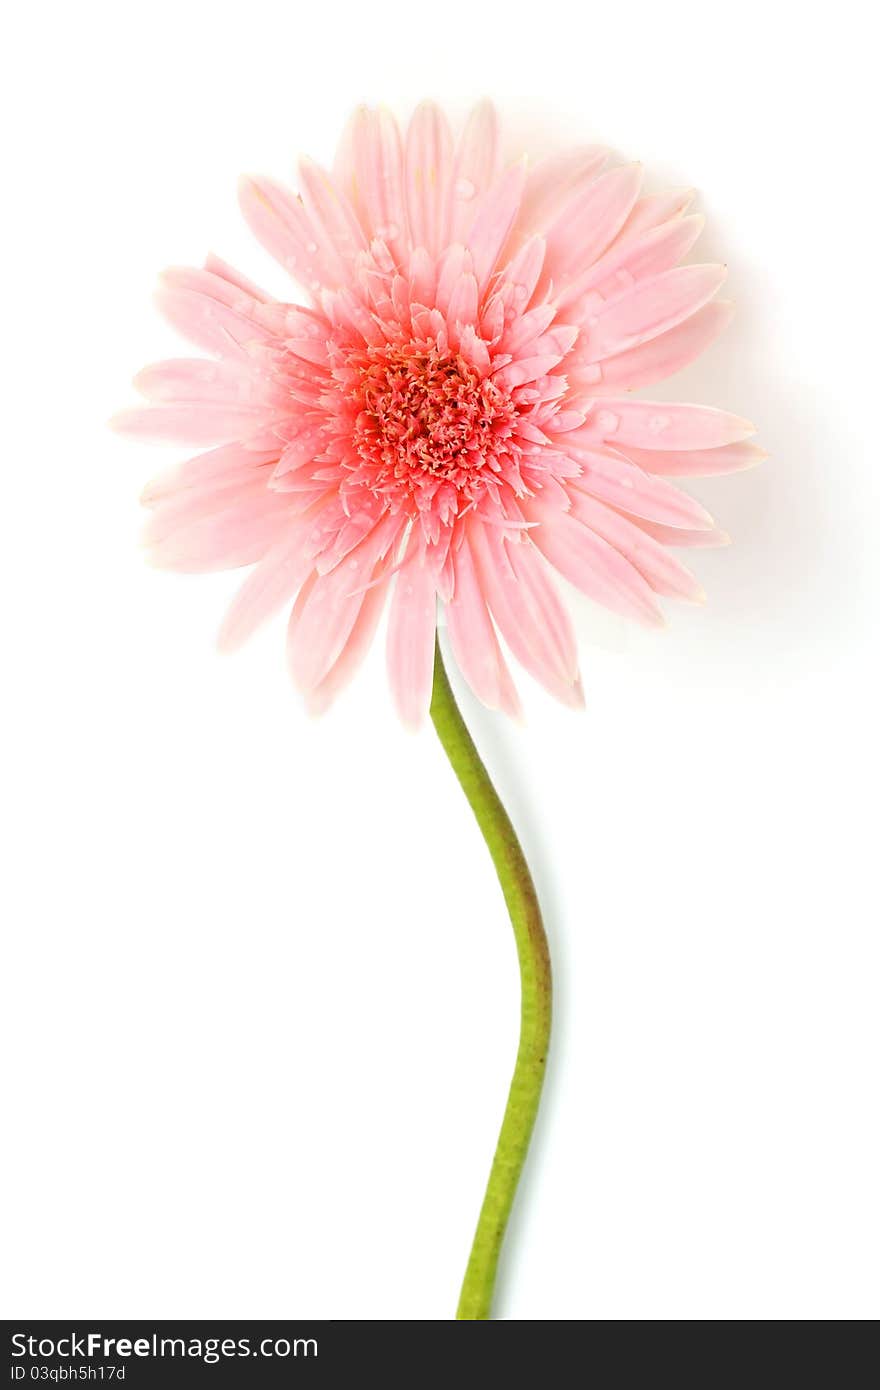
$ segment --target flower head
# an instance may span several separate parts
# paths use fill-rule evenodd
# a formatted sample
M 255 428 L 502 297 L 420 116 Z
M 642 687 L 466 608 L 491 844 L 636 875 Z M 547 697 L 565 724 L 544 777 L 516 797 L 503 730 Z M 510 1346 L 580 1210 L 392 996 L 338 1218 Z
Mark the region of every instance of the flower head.
M 550 691 L 571 705 L 581 702 L 575 638 L 551 573 L 555 569 L 592 599 L 645 623 L 662 622 L 657 595 L 699 599 L 700 587 L 668 547 L 720 543 L 725 539 L 702 507 L 667 478 L 730 471 L 758 460 L 747 421 L 705 406 L 649 402 L 627 394 L 671 375 L 698 355 L 728 321 L 731 306 L 714 298 L 725 276 L 719 265 L 680 265 L 702 228 L 681 194 L 641 196 L 639 166 L 607 167 L 607 152 L 592 146 L 527 168 L 524 161 L 502 168 L 496 119 L 488 103 L 475 108 L 456 146 L 443 113 L 427 103 L 416 110 L 404 139 L 390 113 L 362 108 L 353 116 L 332 175 L 302 161 L 299 197 L 265 177 L 242 181 L 241 207 L 256 236 L 304 290 L 309 303 L 280 303 L 212 256 L 202 269 L 172 269 L 163 276 L 159 304 L 175 326 L 212 358 L 172 360 L 145 369 L 135 381 L 150 404 L 117 418 L 123 428 L 146 437 L 211 447 L 148 486 L 144 499 L 152 511 L 146 537 L 156 564 L 186 571 L 253 566 L 221 629 L 221 646 L 235 648 L 271 613 L 289 605 L 289 665 L 311 708 L 324 708 L 359 665 L 389 597 L 388 660 L 393 696 L 405 721 L 417 724 L 429 702 L 438 598 L 445 606 L 451 645 L 464 676 L 485 704 L 515 713 L 518 701 L 499 641 Z

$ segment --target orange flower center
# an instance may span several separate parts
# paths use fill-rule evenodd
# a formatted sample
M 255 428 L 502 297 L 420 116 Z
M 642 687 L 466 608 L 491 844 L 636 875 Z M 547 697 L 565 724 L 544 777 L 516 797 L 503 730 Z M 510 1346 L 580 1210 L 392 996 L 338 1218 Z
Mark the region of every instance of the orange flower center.
M 459 354 L 441 356 L 434 347 L 413 346 L 367 348 L 356 398 L 360 408 L 355 425 L 355 444 L 361 459 L 389 481 L 409 479 L 416 486 L 430 478 L 449 482 L 466 491 L 485 467 L 499 472 L 498 452 L 508 453 L 516 411 L 508 395 L 483 376 Z

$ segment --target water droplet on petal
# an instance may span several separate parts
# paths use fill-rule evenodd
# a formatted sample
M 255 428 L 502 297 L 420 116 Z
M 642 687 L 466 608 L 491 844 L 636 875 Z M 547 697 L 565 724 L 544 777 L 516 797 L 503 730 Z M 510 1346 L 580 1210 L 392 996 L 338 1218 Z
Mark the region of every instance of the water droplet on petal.
M 668 427 L 670 423 L 670 417 L 666 415 L 658 414 L 650 417 L 648 423 L 649 430 L 653 433 L 658 434 Z
M 309 241 L 306 248 L 309 254 L 312 255 L 316 254 L 318 250 L 318 244 L 314 241 Z
M 514 297 L 519 300 L 525 300 L 528 295 L 528 288 L 525 284 L 519 283 L 514 285 Z
M 386 242 L 394 241 L 399 235 L 399 229 L 393 221 L 377 227 L 376 234 L 378 238 Z
M 458 198 L 467 201 L 473 198 L 476 192 L 476 186 L 470 179 L 464 178 L 459 178 L 455 184 L 455 193 Z
M 612 412 L 606 410 L 602 410 L 597 413 L 596 422 L 600 430 L 607 434 L 613 434 L 617 429 L 620 423 L 619 417 Z

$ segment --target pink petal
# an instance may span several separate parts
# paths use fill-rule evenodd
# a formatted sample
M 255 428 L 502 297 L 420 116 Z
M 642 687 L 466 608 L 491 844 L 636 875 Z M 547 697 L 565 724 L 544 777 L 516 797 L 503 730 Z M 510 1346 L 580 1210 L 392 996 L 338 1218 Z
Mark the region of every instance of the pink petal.
M 405 565 L 397 577 L 389 615 L 387 645 L 387 663 L 392 694 L 401 720 L 408 728 L 417 729 L 421 725 L 430 705 L 436 625 L 436 592 L 434 576 L 422 559 L 417 556 Z
M 648 195 L 638 199 L 619 234 L 619 240 L 628 240 L 671 220 L 682 216 L 693 201 L 694 193 L 693 189 L 687 189 Z
M 509 289 L 515 309 L 521 313 L 526 309 L 540 280 L 546 252 L 546 243 L 543 237 L 537 236 L 531 238 L 499 272 L 498 279 L 498 287 L 500 291 Z
M 764 450 L 749 442 L 740 442 L 703 450 L 697 449 L 682 453 L 642 449 L 626 446 L 626 457 L 647 471 L 667 476 L 708 476 L 725 474 L 751 468 L 766 459 L 768 455 Z
M 370 587 L 365 593 L 362 605 L 340 656 L 318 686 L 306 693 L 305 700 L 309 714 L 318 715 L 326 711 L 343 688 L 350 683 L 363 661 L 373 641 L 386 600 L 388 587 L 388 578 L 382 578 L 383 567 L 380 563 L 374 572 Z
M 188 489 L 172 496 L 153 507 L 144 525 L 144 542 L 148 545 L 159 545 L 172 536 L 219 516 L 241 519 L 242 523 L 257 522 L 282 514 L 288 509 L 285 499 L 267 489 L 263 474 L 256 474 L 242 482 L 212 489 Z
M 680 548 L 716 548 L 725 547 L 730 544 L 730 536 L 721 529 L 715 528 L 708 530 L 690 530 L 676 527 L 674 528 L 655 523 L 635 516 L 633 522 L 662 545 Z
M 624 222 L 632 207 L 642 176 L 641 165 L 629 165 L 613 169 L 595 179 L 581 194 L 562 210 L 559 217 L 547 233 L 547 251 L 542 282 L 560 289 L 572 278 L 581 273 L 603 253 Z
M 264 247 L 298 282 L 317 295 L 323 287 L 334 288 L 340 284 L 339 261 L 315 240 L 315 233 L 304 207 L 291 192 L 273 180 L 260 176 L 241 178 L 239 185 L 239 200 L 242 212 L 253 233 Z
M 637 282 L 671 269 L 692 249 L 704 224 L 704 218 L 695 216 L 670 220 L 635 237 L 618 236 L 601 258 L 583 274 L 575 279 L 559 298 L 560 305 L 567 305 L 577 298 L 577 310 L 583 315 L 598 312 L 597 302 L 608 299 Z
M 355 133 L 361 118 L 360 108 L 356 108 L 349 118 L 337 146 L 332 168 L 334 182 L 357 213 L 357 182 L 355 174 Z
M 734 305 L 729 301 L 716 301 L 706 305 L 683 323 L 651 340 L 605 360 L 600 365 L 601 381 L 586 388 L 592 393 L 636 389 L 652 385 L 673 375 L 694 361 L 714 340 L 731 321 Z M 570 375 L 576 380 L 578 371 L 575 367 Z
M 354 167 L 361 215 L 369 237 L 377 238 L 386 245 L 399 267 L 407 263 L 410 248 L 404 186 L 402 141 L 396 121 L 388 109 L 371 110 L 362 106 L 356 115 L 353 131 L 354 153 Z
M 474 271 L 480 288 L 484 289 L 506 243 L 518 210 L 526 175 L 525 164 L 520 162 L 505 172 L 485 196 L 465 240 L 472 257 Z
M 299 167 L 301 193 L 306 211 L 312 223 L 315 238 L 320 242 L 329 259 L 335 260 L 340 284 L 353 281 L 354 260 L 358 254 L 367 249 L 367 239 L 347 199 L 335 185 L 330 175 L 311 160 L 301 159 Z
M 479 293 L 476 277 L 470 274 L 461 274 L 457 279 L 452 290 L 446 311 L 447 321 L 451 329 L 454 324 L 475 324 L 478 315 Z M 457 336 L 453 345 L 457 347 Z
M 217 276 L 198 269 L 172 268 L 161 277 L 155 299 L 161 312 L 177 330 L 194 343 L 212 353 L 223 356 L 241 356 L 241 346 L 251 342 L 266 342 L 273 338 L 275 331 L 257 317 L 264 305 L 240 289 L 236 289 Z
M 542 304 L 533 309 L 518 314 L 510 321 L 499 344 L 500 350 L 513 356 L 524 355 L 526 349 L 530 349 L 526 355 L 532 355 L 531 346 L 545 331 L 553 321 L 556 315 L 556 306 L 552 304 Z
M 424 248 L 435 258 L 446 241 L 449 226 L 453 159 L 453 140 L 446 117 L 435 104 L 426 101 L 416 108 L 407 132 L 405 162 L 406 198 L 412 246 Z
M 252 515 L 237 506 L 183 527 L 150 546 L 150 562 L 158 567 L 187 572 L 201 572 L 232 569 L 256 563 L 278 539 L 289 522 L 283 509 L 261 509 Z
M 714 523 L 711 517 L 697 501 L 659 477 L 649 474 L 623 457 L 597 451 L 577 450 L 575 455 L 583 470 L 581 475 L 571 480 L 571 486 L 607 502 L 624 511 L 666 525 L 697 529 L 712 529 Z
M 501 633 L 514 656 L 541 684 L 564 703 L 578 707 L 583 703 L 577 668 L 577 650 L 571 622 L 540 556 L 531 542 L 508 543 L 497 530 L 474 520 L 468 530 L 480 586 Z
M 214 404 L 251 407 L 260 410 L 286 404 L 287 396 L 280 386 L 255 371 L 252 364 L 235 361 L 219 362 L 202 359 L 184 359 L 163 360 L 143 368 L 134 379 L 135 388 L 150 401 L 163 404 L 180 403 Z
M 213 253 L 209 253 L 205 258 L 204 269 L 213 279 L 225 282 L 227 286 L 242 292 L 252 300 L 271 306 L 277 305 L 274 297 L 262 289 L 241 272 Z M 228 302 L 234 306 L 234 302 L 231 298 Z
M 695 577 L 661 544 L 647 534 L 639 525 L 600 502 L 572 489 L 572 514 L 623 555 L 645 579 L 656 593 L 700 602 L 705 597 L 702 589 Z
M 589 146 L 549 156 L 539 161 L 529 172 L 517 224 L 526 232 L 543 231 L 554 221 L 562 209 L 582 192 L 594 180 L 608 159 L 608 150 L 598 146 Z
M 517 359 L 494 374 L 493 379 L 498 386 L 509 390 L 543 378 L 548 373 L 558 364 L 561 359 L 559 354 Z
M 541 523 L 529 533 L 534 544 L 560 573 L 590 598 L 604 606 L 647 625 L 662 626 L 664 621 L 648 583 L 624 556 L 571 515 L 543 505 L 539 499 L 531 499 L 522 508 L 528 517 Z
M 710 265 L 688 265 L 639 281 L 604 303 L 587 322 L 578 347 L 578 362 L 594 363 L 627 351 L 672 329 L 693 315 L 716 293 L 726 275 L 725 267 Z
M 677 451 L 695 449 L 713 449 L 727 444 L 739 442 L 754 433 L 754 426 L 748 421 L 721 410 L 693 404 L 674 404 L 618 397 L 597 399 L 582 432 L 585 437 L 601 438 L 625 449 L 629 446 L 662 451 Z
M 240 589 L 228 611 L 216 640 L 221 651 L 230 652 L 238 648 L 269 618 L 294 596 L 312 569 L 311 559 L 302 542 L 302 526 L 293 525 L 269 550 L 260 561 Z
M 445 605 L 449 636 L 453 652 L 462 674 L 478 698 L 490 709 L 499 709 L 513 717 L 518 717 L 520 712 L 519 701 L 507 666 L 504 660 L 478 579 L 474 559 L 466 537 L 454 556 L 454 592 Z
M 110 423 L 115 430 L 145 440 L 200 445 L 227 442 L 244 438 L 260 429 L 266 429 L 271 422 L 264 407 L 208 405 L 188 403 L 183 405 L 151 406 L 126 410 L 117 414 Z
M 316 578 L 302 607 L 289 629 L 289 660 L 294 681 L 304 693 L 319 685 L 341 654 L 362 606 L 365 590 L 376 564 L 388 551 L 401 527 L 401 517 L 387 515 L 346 560 L 330 573 Z
M 155 477 L 144 489 L 141 498 L 142 505 L 151 506 L 190 489 L 213 489 L 242 483 L 259 473 L 267 479 L 278 457 L 278 451 L 253 452 L 239 444 L 229 444 L 200 454 Z
M 453 181 L 451 218 L 449 234 L 452 242 L 462 241 L 473 222 L 476 202 L 495 181 L 499 168 L 499 134 L 497 114 L 489 101 L 481 101 L 470 113 L 457 148 Z
M 447 314 L 453 295 L 462 276 L 471 275 L 472 265 L 470 254 L 463 245 L 453 244 L 444 251 L 439 262 L 439 270 L 436 289 L 436 306 L 442 313 Z

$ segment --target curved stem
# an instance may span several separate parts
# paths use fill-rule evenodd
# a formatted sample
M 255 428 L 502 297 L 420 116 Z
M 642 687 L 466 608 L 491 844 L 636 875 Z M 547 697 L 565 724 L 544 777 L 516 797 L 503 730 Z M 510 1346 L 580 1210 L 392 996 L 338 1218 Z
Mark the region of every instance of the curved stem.
M 551 971 L 548 945 L 533 881 L 513 826 L 491 782 L 460 713 L 445 671 L 438 640 L 435 655 L 431 716 L 438 735 L 480 827 L 496 869 L 513 928 L 521 975 L 521 1022 L 519 1046 L 504 1117 L 462 1287 L 457 1314 L 459 1320 L 488 1320 L 501 1246 L 535 1120 L 544 1077 L 551 1022 Z

